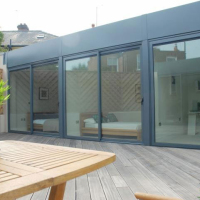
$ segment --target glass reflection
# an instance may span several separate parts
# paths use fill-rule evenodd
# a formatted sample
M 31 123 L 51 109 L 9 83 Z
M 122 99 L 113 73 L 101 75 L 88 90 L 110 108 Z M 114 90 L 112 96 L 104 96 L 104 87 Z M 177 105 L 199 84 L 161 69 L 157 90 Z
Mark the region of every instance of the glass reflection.
M 176 43 L 172 43 L 166 45 L 154 46 L 154 76 L 155 98 L 155 136 L 156 142 L 199 145 L 200 143 L 200 40 L 193 40 Z

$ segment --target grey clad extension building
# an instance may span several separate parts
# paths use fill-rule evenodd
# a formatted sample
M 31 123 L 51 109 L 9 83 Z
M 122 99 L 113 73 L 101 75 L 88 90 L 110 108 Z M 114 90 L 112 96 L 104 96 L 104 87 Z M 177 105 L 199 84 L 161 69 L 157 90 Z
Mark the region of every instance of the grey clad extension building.
M 102 141 L 130 143 L 159 146 L 168 146 L 196 148 L 200 148 L 200 2 L 194 3 L 125 20 L 79 32 L 32 45 L 6 53 L 5 60 L 7 66 L 11 97 L 8 103 L 8 131 L 15 133 L 33 134 L 69 138 Z

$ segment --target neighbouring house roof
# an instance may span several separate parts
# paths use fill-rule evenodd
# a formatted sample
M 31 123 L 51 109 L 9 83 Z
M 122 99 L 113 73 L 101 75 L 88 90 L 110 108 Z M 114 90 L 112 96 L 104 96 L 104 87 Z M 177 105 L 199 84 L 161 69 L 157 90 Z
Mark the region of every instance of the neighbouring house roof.
M 38 30 L 24 31 L 15 30 L 17 31 L 1 31 L 4 35 L 4 39 L 2 43 L 2 46 L 9 45 L 10 43 L 10 38 L 12 42 L 12 46 L 18 47 L 16 46 L 19 46 L 20 47 L 29 45 L 40 42 L 56 38 L 57 36 Z

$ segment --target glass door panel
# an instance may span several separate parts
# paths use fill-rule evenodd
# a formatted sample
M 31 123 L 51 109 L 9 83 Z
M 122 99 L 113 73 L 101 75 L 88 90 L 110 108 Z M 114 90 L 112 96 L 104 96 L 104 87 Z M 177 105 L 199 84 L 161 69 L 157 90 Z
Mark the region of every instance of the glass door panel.
M 185 41 L 177 43 L 173 42 L 169 44 L 154 46 L 153 50 L 154 52 L 154 78 L 155 100 L 155 142 L 160 143 L 170 143 L 181 144 L 200 145 L 200 39 L 195 40 Z
M 141 81 L 140 58 L 140 50 L 121 51 L 117 53 L 113 53 L 101 56 L 101 84 L 102 106 L 102 136 L 105 138 L 110 138 L 122 140 L 141 140 L 142 127 L 141 124 Z
M 55 63 L 51 64 L 45 64 L 41 66 L 33 67 L 33 131 L 35 132 L 39 132 L 44 134 L 49 133 L 54 133 L 59 134 L 59 103 L 58 90 L 59 92 L 58 85 L 58 63 Z
M 97 138 L 98 136 L 98 86 L 97 63 L 97 56 L 92 56 L 88 57 L 79 59 L 66 61 L 66 67 L 65 71 L 66 81 L 66 130 L 68 136 L 91 138 Z
M 10 87 L 11 85 L 10 94 L 10 130 L 15 131 L 30 131 L 30 69 L 22 69 L 24 70 L 11 71 L 10 74 Z

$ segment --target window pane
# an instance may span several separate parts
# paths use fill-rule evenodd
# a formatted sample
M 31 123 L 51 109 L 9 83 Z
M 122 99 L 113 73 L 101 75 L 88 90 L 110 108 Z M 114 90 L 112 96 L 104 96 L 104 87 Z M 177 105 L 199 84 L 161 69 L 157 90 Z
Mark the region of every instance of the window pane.
M 200 51 L 200 40 L 192 40 L 188 41 L 157 46 L 154 47 L 154 76 L 155 98 L 155 134 L 156 142 L 186 144 L 200 144 L 200 97 Z
M 58 133 L 59 131 L 59 110 L 58 89 L 58 64 L 56 63 L 54 64 L 50 64 L 37 67 L 33 67 L 33 130 L 39 132 Z
M 10 94 L 10 128 L 11 130 L 22 131 L 30 131 L 30 127 L 31 126 L 26 123 L 30 120 L 30 71 L 29 69 L 26 69 L 22 70 L 10 72 L 10 87 L 11 85 Z
M 101 71 L 102 93 L 102 131 L 103 137 L 110 138 L 124 139 L 135 140 L 141 140 L 141 93 L 140 54 L 140 50 L 134 50 L 130 51 L 120 52 L 115 54 L 103 55 L 101 58 Z
M 90 57 L 69 61 L 66 62 L 66 105 L 67 103 L 66 110 L 66 114 L 67 122 L 66 120 L 67 128 L 67 135 L 71 136 L 94 137 L 98 137 L 98 125 L 97 121 L 98 111 L 98 87 L 97 64 L 97 57 L 95 56 Z

